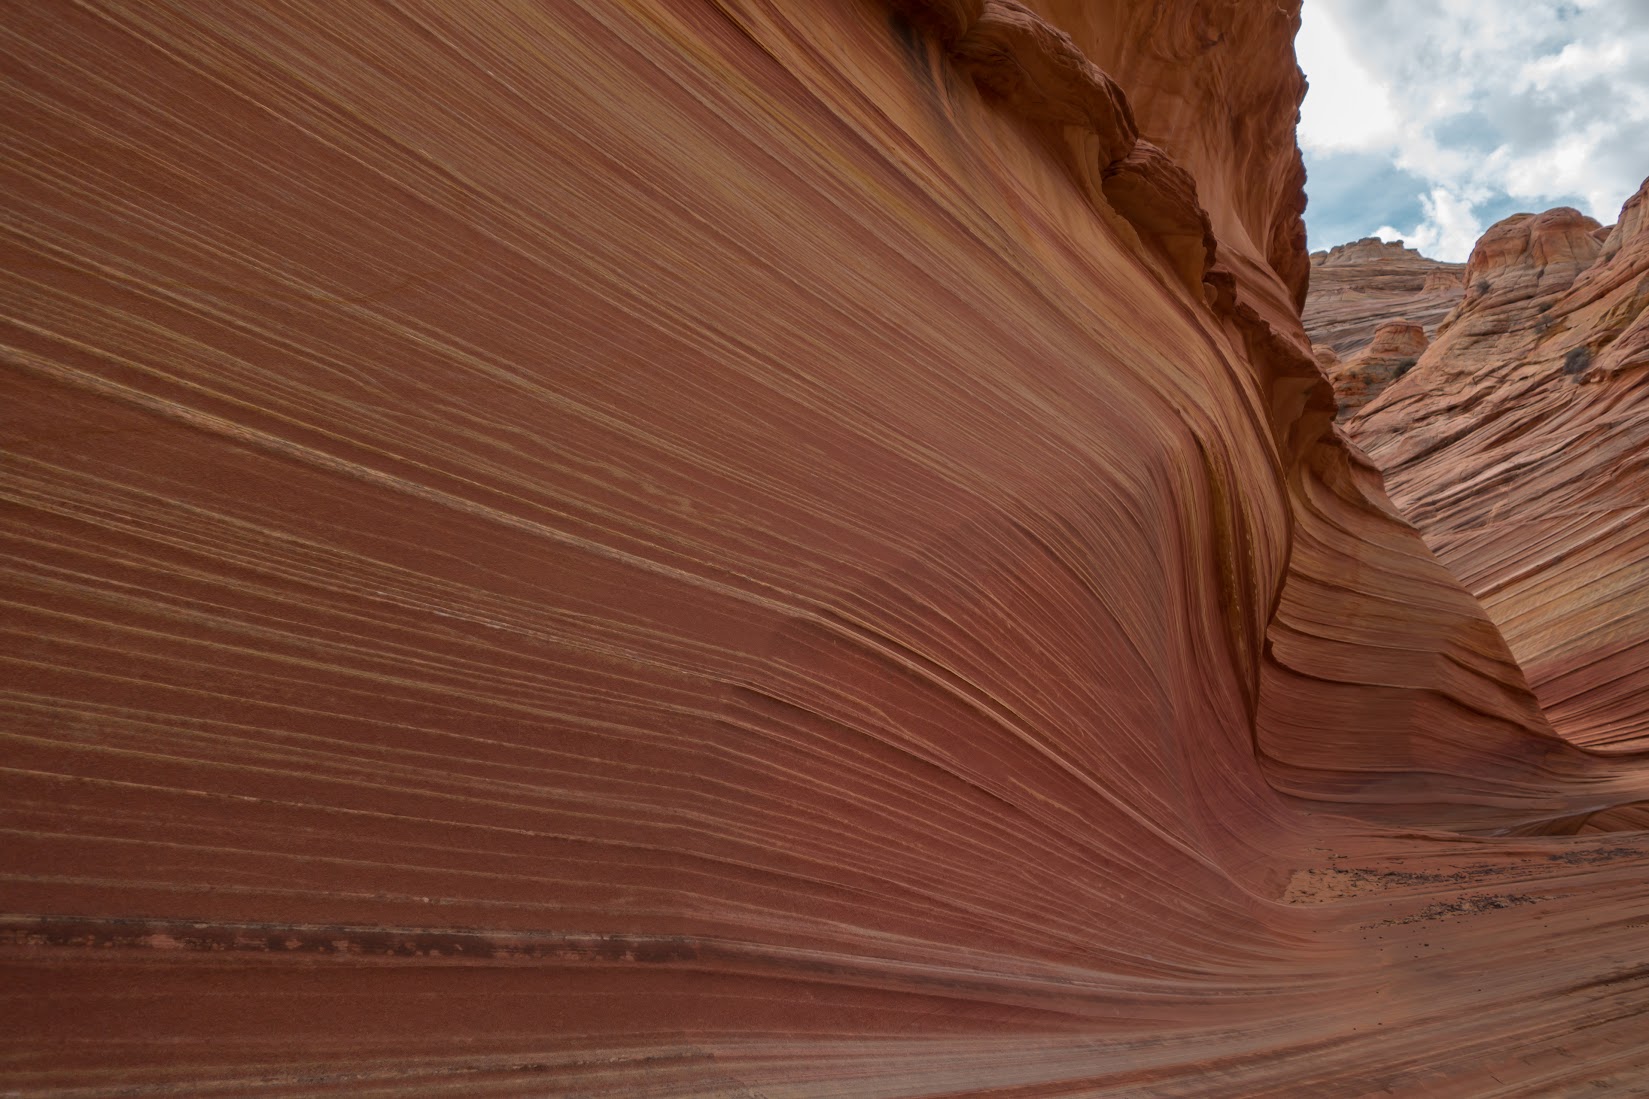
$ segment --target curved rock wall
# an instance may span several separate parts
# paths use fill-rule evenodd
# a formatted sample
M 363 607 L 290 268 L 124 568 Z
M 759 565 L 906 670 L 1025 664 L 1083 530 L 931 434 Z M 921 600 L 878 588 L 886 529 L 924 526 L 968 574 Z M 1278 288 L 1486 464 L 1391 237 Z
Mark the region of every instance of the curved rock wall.
M 5 30 L 7 503 L 6 906 L 0 961 L 26 1009 L 6 1037 L 5 1087 L 23 1094 L 778 1095 L 1442 1093 L 1484 1080 L 1548 1091 L 1640 1074 L 1632 920 L 1649 917 L 1641 836 L 1548 837 L 1597 809 L 1649 801 L 1640 772 L 1555 739 L 1493 627 L 1388 505 L 1372 472 L 1342 440 L 1295 312 L 1304 284 L 1290 4 L 847 3 L 796 14 L 780 4 L 284 7 L 147 4 L 18 9 Z

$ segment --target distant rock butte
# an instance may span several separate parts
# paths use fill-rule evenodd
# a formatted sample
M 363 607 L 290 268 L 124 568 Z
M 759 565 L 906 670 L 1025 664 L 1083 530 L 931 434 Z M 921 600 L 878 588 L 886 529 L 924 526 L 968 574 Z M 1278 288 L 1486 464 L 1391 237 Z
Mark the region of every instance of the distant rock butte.
M 1312 344 L 1332 350 L 1343 361 L 1368 347 L 1380 325 L 1398 318 L 1419 326 L 1428 337 L 1465 295 L 1465 265 L 1431 260 L 1402 243 L 1369 238 L 1311 255 L 1310 289 L 1304 311 L 1304 323 Z
M 1440 265 L 1439 267 L 1428 272 L 1421 289 L 1424 295 L 1438 294 L 1443 295 L 1450 294 L 1458 290 L 1462 290 L 1465 282 L 1463 272 L 1456 270 L 1454 265 Z
M 1368 242 L 1310 261 L 1304 243 L 1296 0 L 1002 0 L 336 5 L 16 4 L 8 11 L 0 183 L 8 198 L 1 486 L 6 506 L 1 980 L 16 1007 L 0 1040 L 0 1094 L 726 1097 L 1627 1095 L 1649 1077 L 1642 923 L 1649 918 L 1649 764 L 1617 753 L 1642 727 L 1645 596 L 1642 201 L 1607 235 L 1566 214 L 1507 226 L 1473 266 L 1488 286 L 1463 301 L 1462 269 Z M 1436 328 L 1436 340 L 1352 421 L 1433 546 L 1399 514 L 1373 461 L 1346 437 L 1319 362 L 1401 360 Z M 1317 350 L 1299 322 L 1310 281 Z
M 1354 414 L 1412 366 L 1436 328 L 1465 295 L 1465 266 L 1432 260 L 1398 242 L 1368 238 L 1311 255 L 1310 287 L 1304 311 L 1304 324 L 1316 350 L 1324 353 L 1318 360 L 1334 387 L 1340 418 Z
M 1367 353 L 1391 356 L 1417 356 L 1425 351 L 1429 343 L 1425 330 L 1419 325 L 1403 320 L 1383 322 L 1376 330 L 1374 338 L 1366 350 Z
M 1368 237 L 1321 252 L 1311 253 L 1310 260 L 1312 265 L 1325 267 L 1408 264 L 1424 262 L 1431 263 L 1415 249 L 1408 248 L 1403 240 L 1389 241 L 1374 237 Z

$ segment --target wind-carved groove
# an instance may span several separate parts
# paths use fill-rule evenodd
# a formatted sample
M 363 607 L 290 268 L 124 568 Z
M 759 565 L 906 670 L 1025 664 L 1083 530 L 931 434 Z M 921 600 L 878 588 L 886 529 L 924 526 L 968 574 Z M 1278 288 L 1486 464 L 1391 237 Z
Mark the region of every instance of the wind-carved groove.
M 959 67 L 970 73 L 982 92 L 1028 121 L 1046 125 L 1083 127 L 1097 140 L 1097 164 L 1092 166 L 1112 207 L 1167 256 L 1171 268 L 1183 283 L 1201 296 L 1205 279 L 1214 266 L 1217 248 L 1210 218 L 1198 201 L 1195 179 L 1166 152 L 1141 137 L 1127 97 L 1120 85 L 1083 54 L 1070 37 L 1015 0 L 985 0 L 981 3 L 960 3 L 943 0 L 899 0 L 894 6 L 909 19 L 935 33 Z

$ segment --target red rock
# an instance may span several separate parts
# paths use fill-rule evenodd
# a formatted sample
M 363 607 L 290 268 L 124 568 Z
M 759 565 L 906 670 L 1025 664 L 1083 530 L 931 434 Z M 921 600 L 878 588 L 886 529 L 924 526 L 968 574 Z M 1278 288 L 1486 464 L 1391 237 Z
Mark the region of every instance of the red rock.
M 1605 264 L 1612 263 L 1623 250 L 1649 248 L 1649 198 L 1649 185 L 1627 200 L 1615 225 L 1606 229 L 1600 227 L 1598 232 L 1603 235 L 1603 247 L 1598 258 Z
M 890 0 L 890 5 L 895 13 L 915 22 L 921 29 L 932 35 L 945 46 L 953 48 L 981 18 L 986 6 L 985 0 Z
M 1600 246 L 1595 234 L 1600 227 L 1596 221 L 1571 208 L 1558 208 L 1539 215 L 1514 215 L 1491 227 L 1473 250 L 1465 275 L 1467 295 L 1462 312 L 1490 304 L 1503 307 L 1521 298 L 1533 297 L 1564 289 L 1599 256 Z
M 1199 291 L 1215 261 L 1217 246 L 1209 218 L 1199 203 L 1195 182 L 1190 173 L 1149 142 L 1137 141 L 1128 155 L 1106 167 L 1102 173 L 1104 197 L 1144 236 L 1162 247 L 1170 263 L 1187 285 Z
M 1428 339 L 1422 326 L 1403 320 L 1383 322 L 1376 330 L 1374 337 L 1367 349 L 1368 353 L 1384 355 L 1418 355 L 1423 353 L 1428 345 Z
M 1429 345 L 1424 327 L 1404 320 L 1395 320 L 1381 323 L 1368 346 L 1343 361 L 1334 356 L 1326 371 L 1334 386 L 1340 418 L 1352 415 L 1378 396 L 1387 387 L 1413 369 Z
M 1373 265 L 1376 272 L 1383 273 L 1393 264 L 1410 265 L 1425 259 L 1416 249 L 1408 248 L 1402 240 L 1388 241 L 1375 237 L 1367 237 L 1357 241 L 1335 247 L 1325 252 L 1313 253 L 1311 259 L 1314 266 L 1335 267 Z M 1428 261 L 1427 268 L 1432 264 L 1438 261 Z
M 1610 749 L 1649 747 L 1649 547 L 1640 518 L 1649 496 L 1641 455 L 1649 448 L 1649 394 L 1642 384 L 1649 353 L 1649 245 L 1643 225 L 1641 190 L 1602 245 L 1594 221 L 1567 209 L 1511 218 L 1488 231 L 1471 258 L 1474 288 L 1408 380 L 1394 386 L 1350 425 L 1353 432 L 1385 469 L 1394 499 L 1442 558 L 1480 598 L 1506 638 L 1557 731 L 1577 744 Z
M 7 502 L 4 982 L 15 1001 L 0 1089 L 25 1093 L 489 1095 L 1428 1094 L 1563 1094 L 1642 1079 L 1641 982 L 1625 979 L 1646 904 L 1644 836 L 1594 830 L 1638 821 L 1645 773 L 1558 737 L 1496 624 L 1388 502 L 1375 470 L 1334 426 L 1335 405 L 1297 315 L 1308 275 L 1294 121 L 1303 84 L 1290 52 L 1298 5 L 1005 3 L 525 5 L 16 7 L 7 24 Z M 1585 282 L 1597 324 L 1627 293 L 1626 268 Z
M 1033 121 L 1080 127 L 1098 143 L 1098 165 L 1101 169 L 1130 155 L 1139 135 L 1122 89 L 1077 48 L 1068 36 L 1014 0 L 985 0 L 981 14 L 953 48 L 953 57 L 972 74 L 976 82 L 1012 112 Z
M 1304 312 L 1305 327 L 1314 344 L 1328 346 L 1343 360 L 1367 347 L 1380 325 L 1398 318 L 1420 325 L 1429 338 L 1464 296 L 1465 265 L 1434 261 L 1399 243 L 1369 238 L 1312 255 L 1310 292 Z
M 1463 292 L 1464 282 L 1463 273 L 1450 268 L 1433 270 L 1427 273 L 1421 292 L 1426 295 L 1451 293 L 1457 290 Z
M 1326 372 L 1334 387 L 1341 419 L 1354 414 L 1415 366 L 1430 336 L 1463 298 L 1465 265 L 1440 263 L 1401 243 L 1369 238 L 1312 255 L 1311 284 L 1303 319 L 1314 346 L 1328 348 L 1335 355 Z

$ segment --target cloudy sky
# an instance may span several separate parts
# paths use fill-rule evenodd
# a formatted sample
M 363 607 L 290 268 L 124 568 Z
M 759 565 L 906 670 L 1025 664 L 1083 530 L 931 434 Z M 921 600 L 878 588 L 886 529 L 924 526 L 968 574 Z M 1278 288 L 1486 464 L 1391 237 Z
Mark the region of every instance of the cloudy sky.
M 1438 259 L 1464 260 L 1483 229 L 1509 214 L 1572 205 L 1609 225 L 1649 172 L 1649 0 L 1305 0 L 1297 53 L 1311 86 L 1302 110 L 1299 136 L 1309 174 L 1307 224 L 1314 251 L 1370 235 L 1399 239 Z

